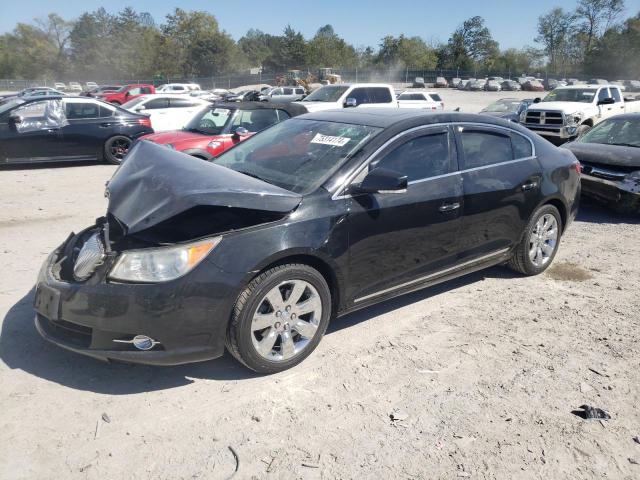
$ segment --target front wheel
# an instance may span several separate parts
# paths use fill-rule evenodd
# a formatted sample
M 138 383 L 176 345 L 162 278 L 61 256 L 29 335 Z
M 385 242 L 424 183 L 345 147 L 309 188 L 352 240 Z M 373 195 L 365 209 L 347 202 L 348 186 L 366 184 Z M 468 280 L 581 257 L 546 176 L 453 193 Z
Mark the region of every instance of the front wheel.
M 104 150 L 105 159 L 110 163 L 117 165 L 121 163 L 123 159 L 128 152 L 131 145 L 131 139 L 122 135 L 118 135 L 108 139 L 105 143 Z
M 517 247 L 508 263 L 510 268 L 525 275 L 536 275 L 542 273 L 552 262 L 557 252 L 560 240 L 562 228 L 562 221 L 558 209 L 552 205 L 544 205 L 536 210 L 532 216 L 526 228 L 522 241 Z
M 260 373 L 276 373 L 292 367 L 303 361 L 315 349 L 325 332 L 331 315 L 331 296 L 329 288 L 323 276 L 313 268 L 302 264 L 287 264 L 275 267 L 261 274 L 248 284 L 237 300 L 228 329 L 227 338 L 227 348 L 233 356 L 250 369 Z

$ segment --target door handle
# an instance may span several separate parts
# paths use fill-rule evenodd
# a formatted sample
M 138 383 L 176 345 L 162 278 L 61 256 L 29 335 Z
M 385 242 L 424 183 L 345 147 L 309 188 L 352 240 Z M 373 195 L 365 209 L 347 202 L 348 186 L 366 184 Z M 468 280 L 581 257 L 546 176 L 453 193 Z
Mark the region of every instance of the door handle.
M 521 187 L 523 191 L 528 191 L 532 190 L 538 186 L 538 183 L 535 181 L 530 181 L 525 183 L 521 186 Z
M 443 205 L 439 207 L 439 211 L 442 212 L 447 212 L 455 210 L 459 208 L 460 207 L 460 203 L 449 203 L 447 204 L 443 204 Z

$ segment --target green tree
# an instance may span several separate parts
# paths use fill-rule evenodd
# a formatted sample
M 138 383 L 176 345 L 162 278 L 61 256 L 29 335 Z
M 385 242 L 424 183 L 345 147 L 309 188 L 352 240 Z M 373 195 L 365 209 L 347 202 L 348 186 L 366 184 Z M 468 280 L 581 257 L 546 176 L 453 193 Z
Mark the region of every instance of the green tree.
M 579 0 L 575 13 L 575 18 L 580 23 L 579 28 L 584 37 L 584 49 L 585 55 L 589 53 L 595 42 L 617 19 L 624 10 L 624 0 Z
M 571 13 L 565 12 L 561 7 L 556 7 L 546 14 L 539 17 L 538 22 L 538 36 L 535 41 L 544 46 L 545 52 L 549 60 L 549 65 L 552 72 L 557 73 L 559 66 L 569 59 L 569 52 L 570 50 L 575 17 Z
M 448 64 L 449 68 L 459 68 L 465 70 L 485 67 L 490 68 L 498 54 L 499 49 L 498 44 L 492 37 L 489 29 L 485 26 L 484 19 L 478 16 L 475 16 L 465 21 L 455 30 L 448 42 L 445 55 L 446 60 L 443 62 Z
M 320 28 L 314 37 L 308 42 L 308 63 L 316 67 L 342 67 L 357 65 L 358 57 L 355 48 L 350 45 L 337 35 L 331 25 L 326 25 Z
M 239 39 L 238 44 L 239 48 L 243 51 L 249 64 L 253 67 L 262 66 L 268 58 L 272 56 L 273 54 L 271 47 L 273 43 L 272 36 L 256 29 L 250 29 L 244 36 Z

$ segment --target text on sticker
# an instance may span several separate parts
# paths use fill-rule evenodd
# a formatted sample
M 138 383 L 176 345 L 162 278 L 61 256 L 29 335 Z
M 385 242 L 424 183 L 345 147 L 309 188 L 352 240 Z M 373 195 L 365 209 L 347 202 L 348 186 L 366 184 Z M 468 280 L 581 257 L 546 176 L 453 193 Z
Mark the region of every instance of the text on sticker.
M 350 140 L 350 138 L 336 136 L 332 136 L 324 135 L 318 133 L 311 141 L 311 143 L 342 147 L 347 144 Z

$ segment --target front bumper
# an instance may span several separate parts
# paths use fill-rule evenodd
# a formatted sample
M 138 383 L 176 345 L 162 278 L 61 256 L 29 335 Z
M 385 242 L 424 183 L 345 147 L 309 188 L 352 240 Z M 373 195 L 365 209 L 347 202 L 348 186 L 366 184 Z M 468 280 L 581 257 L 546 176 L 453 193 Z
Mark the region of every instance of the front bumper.
M 109 265 L 103 265 L 85 282 L 64 281 L 53 274 L 61 247 L 49 256 L 42 267 L 38 277 L 35 302 L 37 330 L 44 339 L 66 349 L 102 360 L 157 365 L 173 365 L 213 359 L 224 354 L 227 323 L 242 280 L 241 275 L 225 273 L 206 259 L 187 275 L 171 282 L 155 284 L 135 284 L 113 283 L 105 280 Z M 128 341 L 137 335 L 145 335 L 160 343 L 147 351 L 138 350 L 130 343 L 122 343 L 115 340 Z
M 581 180 L 582 192 L 587 196 L 606 203 L 618 205 L 626 210 L 640 212 L 640 184 L 636 182 L 627 180 L 617 181 L 600 178 L 582 173 Z
M 576 136 L 578 127 L 556 126 L 548 126 L 536 124 L 528 123 L 523 123 L 521 124 L 530 130 L 542 136 L 557 137 L 555 138 L 566 139 L 572 138 Z

